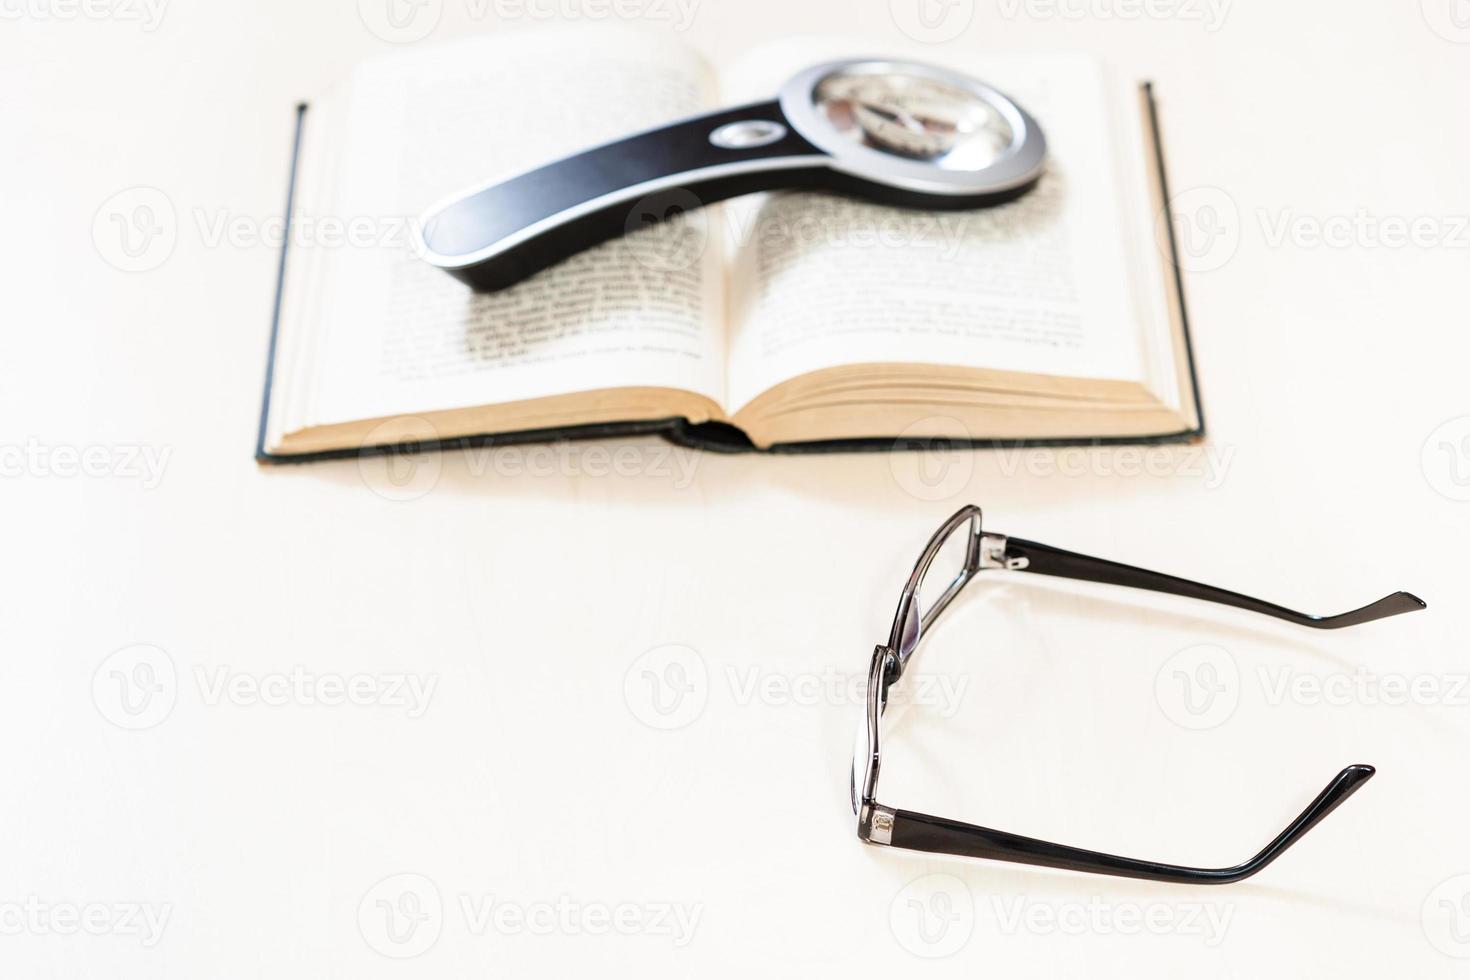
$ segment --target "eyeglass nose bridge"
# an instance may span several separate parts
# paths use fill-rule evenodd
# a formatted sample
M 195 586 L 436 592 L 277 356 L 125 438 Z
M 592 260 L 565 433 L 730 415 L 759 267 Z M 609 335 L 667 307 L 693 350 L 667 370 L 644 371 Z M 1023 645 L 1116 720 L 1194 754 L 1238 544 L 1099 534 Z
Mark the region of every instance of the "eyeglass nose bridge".
M 882 658 L 882 666 L 879 675 L 879 682 L 878 693 L 880 707 L 886 703 L 888 692 L 892 686 L 902 675 L 903 664 L 899 651 L 888 645 L 879 645 L 875 650 L 875 655 Z

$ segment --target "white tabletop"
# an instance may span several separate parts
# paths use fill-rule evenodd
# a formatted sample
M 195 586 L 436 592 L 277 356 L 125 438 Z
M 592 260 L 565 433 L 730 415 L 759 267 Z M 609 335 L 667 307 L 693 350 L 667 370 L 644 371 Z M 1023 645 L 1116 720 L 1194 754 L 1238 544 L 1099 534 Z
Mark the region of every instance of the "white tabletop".
M 1173 183 L 1196 236 L 1186 279 L 1210 435 L 1204 448 L 1004 453 L 943 458 L 698 456 L 646 442 L 428 459 L 400 486 L 370 462 L 261 469 L 251 460 L 277 254 L 253 232 L 280 214 L 294 103 L 388 44 L 378 5 L 27 0 L 4 6 L 0 374 L 4 795 L 0 808 L 0 969 L 6 976 L 213 977 L 523 976 L 580 969 L 691 975 L 906 970 L 924 956 L 949 976 L 1462 976 L 1470 953 L 1470 777 L 1465 550 L 1470 541 L 1470 397 L 1466 388 L 1470 28 L 1451 0 L 1403 4 L 1182 0 L 968 0 L 841 3 L 429 1 L 394 23 L 423 43 L 554 18 L 628 17 L 726 59 L 777 32 L 853 32 L 983 50 L 1087 49 L 1158 85 Z M 885 756 L 884 795 L 896 805 L 1082 846 L 1183 863 L 1234 864 L 1271 839 L 1344 764 L 1374 763 L 1379 776 L 1255 880 L 1219 889 L 1157 885 L 862 847 L 852 835 L 846 767 L 859 706 L 851 684 L 886 633 L 904 574 L 934 526 L 972 500 L 997 530 L 1221 584 L 1313 612 L 1340 612 L 1402 587 L 1426 598 L 1430 611 L 1327 634 L 1188 602 L 994 572 L 965 595 L 923 653 L 913 706 Z M 114 215 L 176 236 L 167 260 L 127 273 Z

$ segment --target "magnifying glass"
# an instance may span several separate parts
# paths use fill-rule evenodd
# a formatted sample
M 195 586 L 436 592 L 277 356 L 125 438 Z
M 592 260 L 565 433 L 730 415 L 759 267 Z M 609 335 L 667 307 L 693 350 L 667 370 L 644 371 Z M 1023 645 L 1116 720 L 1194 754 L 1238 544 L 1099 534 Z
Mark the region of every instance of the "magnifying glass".
M 820 64 L 798 73 L 783 86 L 777 99 L 720 110 L 606 143 L 459 196 L 429 211 L 420 227 L 418 249 L 427 261 L 482 291 L 505 288 L 581 250 L 642 226 L 641 213 L 663 218 L 678 211 L 748 193 L 785 188 L 821 188 L 857 195 L 883 203 L 917 208 L 958 209 L 998 204 L 1027 192 L 1042 175 L 1047 143 L 1037 122 L 1010 98 L 978 80 L 934 65 L 890 60 L 858 59 Z M 629 208 L 636 203 L 641 217 L 635 222 Z

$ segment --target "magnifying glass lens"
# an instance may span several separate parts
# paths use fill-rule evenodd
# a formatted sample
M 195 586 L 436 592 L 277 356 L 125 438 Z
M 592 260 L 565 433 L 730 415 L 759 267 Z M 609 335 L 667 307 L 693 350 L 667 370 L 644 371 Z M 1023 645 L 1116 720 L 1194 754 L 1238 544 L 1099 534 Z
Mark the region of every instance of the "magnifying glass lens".
M 919 62 L 864 58 L 814 64 L 789 78 L 775 99 L 719 109 L 593 147 L 488 185 L 472 188 L 432 209 L 420 225 L 418 249 L 428 261 L 481 291 L 504 289 L 581 250 L 628 232 L 635 226 L 629 215 L 658 217 L 743 194 L 788 188 L 825 189 L 896 207 L 954 209 L 999 205 L 1028 192 L 1045 171 L 1046 141 L 1039 124 L 1006 94 L 960 72 Z M 652 200 L 667 201 L 648 211 L 642 203 Z
M 1014 142 L 1013 130 L 998 110 L 975 93 L 933 78 L 901 72 L 870 73 L 838 70 L 825 78 L 816 86 L 815 99 L 818 109 L 839 133 L 855 141 L 899 155 L 938 163 L 948 169 L 981 169 L 999 158 Z

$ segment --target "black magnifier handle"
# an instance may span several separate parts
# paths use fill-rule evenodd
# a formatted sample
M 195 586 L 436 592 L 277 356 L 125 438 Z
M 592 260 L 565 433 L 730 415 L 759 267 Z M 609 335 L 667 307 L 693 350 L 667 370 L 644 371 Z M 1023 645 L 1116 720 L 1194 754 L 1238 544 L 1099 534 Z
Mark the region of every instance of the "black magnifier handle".
M 813 184 L 827 168 L 828 156 L 799 135 L 787 120 L 776 100 L 719 111 L 595 147 L 466 195 L 427 215 L 422 230 L 423 253 L 426 259 L 479 290 L 497 290 L 513 284 L 585 248 L 689 208 L 756 191 Z

